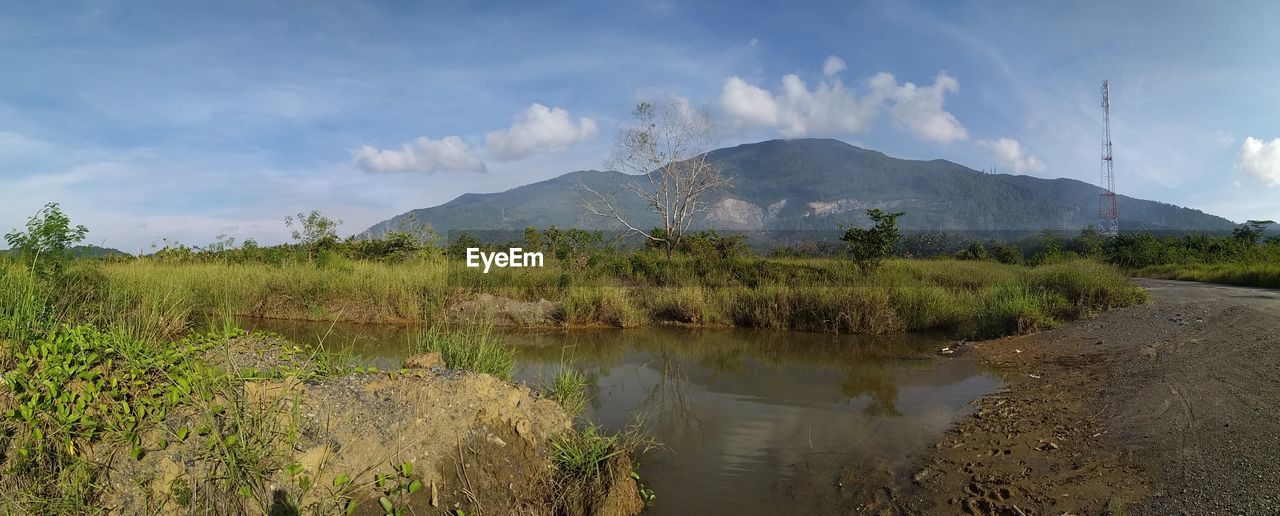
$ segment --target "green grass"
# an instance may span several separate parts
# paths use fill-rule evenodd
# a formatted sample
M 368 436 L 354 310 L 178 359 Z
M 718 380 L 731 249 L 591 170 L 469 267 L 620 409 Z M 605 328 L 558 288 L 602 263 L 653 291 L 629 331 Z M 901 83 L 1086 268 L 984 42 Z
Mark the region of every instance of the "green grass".
M 563 298 L 560 318 L 565 325 L 580 326 L 594 326 L 598 325 L 624 328 L 637 326 L 647 322 L 646 314 L 636 306 L 632 295 L 623 287 L 611 286 L 607 287 L 583 287 L 571 288 Z
M 558 403 L 571 415 L 578 415 L 586 408 L 589 398 L 587 391 L 587 378 L 580 372 L 566 365 L 562 365 L 545 389 L 547 397 Z
M 1188 264 L 1152 266 L 1140 269 L 1135 273 L 1140 276 L 1163 279 L 1194 281 L 1263 288 L 1280 288 L 1280 263 L 1273 262 L 1255 263 Z
M 600 433 L 599 428 L 592 425 L 579 432 L 566 432 L 552 440 L 552 460 L 558 474 L 579 483 L 593 484 L 602 481 L 607 472 L 609 459 L 624 452 L 619 436 Z
M 234 316 L 366 322 L 425 322 L 434 325 L 451 323 L 448 307 L 481 292 L 522 301 L 549 300 L 557 304 L 556 320 L 566 326 L 630 327 L 658 323 L 746 327 L 868 334 L 926 331 L 943 331 L 990 336 L 989 328 L 1040 327 L 1146 299 L 1117 268 L 1081 259 L 1034 267 L 959 260 L 891 260 L 866 277 L 846 260 L 793 258 L 746 258 L 713 262 L 677 258 L 673 262 L 613 259 L 562 271 L 557 264 L 543 269 L 504 269 L 493 274 L 452 277 L 443 259 L 429 259 L 393 264 L 344 260 L 337 265 L 196 263 L 174 264 L 151 260 L 71 267 L 67 283 L 29 292 L 22 272 L 6 271 L 18 279 L 0 288 L 0 309 L 15 312 L 5 332 L 13 335 L 35 318 L 52 315 L 21 308 L 40 305 L 39 301 L 23 303 L 14 301 L 48 292 L 55 300 L 52 317 L 105 328 L 146 341 L 162 341 L 182 334 L 199 321 Z M 1045 324 L 976 327 L 980 311 L 988 318 L 1001 313 L 1017 318 L 1013 310 L 1000 311 L 989 297 L 1000 294 L 1007 309 L 1010 285 L 1019 285 L 1041 310 Z M 1250 272 L 1239 282 L 1263 283 L 1261 270 Z M 1022 315 L 1034 315 L 1028 304 Z
M 507 346 L 487 326 L 480 326 L 458 330 L 445 330 L 433 327 L 420 333 L 417 340 L 417 351 L 422 352 L 434 352 L 439 353 L 446 366 L 451 369 L 471 371 L 491 375 L 500 379 L 509 381 L 514 371 L 515 358 L 514 350 Z

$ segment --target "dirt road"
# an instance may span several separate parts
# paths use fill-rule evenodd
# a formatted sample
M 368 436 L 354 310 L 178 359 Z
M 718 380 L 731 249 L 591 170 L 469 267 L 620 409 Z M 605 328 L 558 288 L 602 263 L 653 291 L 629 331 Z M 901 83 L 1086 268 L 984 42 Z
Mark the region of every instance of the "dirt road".
M 952 429 L 893 496 L 893 507 L 907 513 L 1046 514 L 1280 514 L 1280 357 L 1280 291 L 1158 280 L 1138 280 L 1154 296 L 1151 304 L 1120 309 L 1036 335 L 980 343 L 968 351 L 1002 370 L 1010 383 L 1006 390 L 978 401 L 979 411 Z

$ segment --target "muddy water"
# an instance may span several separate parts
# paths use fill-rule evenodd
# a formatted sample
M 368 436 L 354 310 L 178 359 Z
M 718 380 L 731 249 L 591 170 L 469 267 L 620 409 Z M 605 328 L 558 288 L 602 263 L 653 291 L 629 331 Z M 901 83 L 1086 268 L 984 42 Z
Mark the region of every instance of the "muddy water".
M 938 440 L 948 426 L 972 409 L 968 401 L 997 389 L 1000 381 L 968 360 L 934 358 L 941 341 L 923 336 L 858 337 L 776 332 L 649 328 L 641 329 L 508 334 L 508 343 L 518 344 L 518 380 L 538 385 L 565 362 L 587 374 L 592 401 L 584 417 L 609 429 L 620 429 L 640 417 L 646 430 L 667 447 L 644 457 L 639 473 L 656 494 L 652 514 L 703 513 L 764 514 L 849 512 L 895 474 L 901 478 L 911 458 Z M 396 366 L 411 348 L 412 328 L 246 320 L 245 327 L 274 330 L 298 341 L 314 342 L 324 336 L 326 346 L 349 349 L 384 367 Z

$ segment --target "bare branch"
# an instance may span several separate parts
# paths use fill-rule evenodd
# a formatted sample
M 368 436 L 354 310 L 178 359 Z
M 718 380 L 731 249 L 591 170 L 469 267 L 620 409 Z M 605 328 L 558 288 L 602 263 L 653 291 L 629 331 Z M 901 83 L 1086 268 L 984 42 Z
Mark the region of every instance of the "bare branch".
M 579 185 L 593 196 L 593 200 L 583 202 L 592 214 L 615 219 L 632 232 L 643 234 L 650 240 L 664 242 L 668 256 L 690 228 L 697 216 L 710 206 L 707 198 L 712 192 L 729 186 L 730 181 L 707 156 L 705 148 L 711 144 L 711 126 L 706 116 L 680 100 L 672 100 L 659 105 L 642 102 L 633 110 L 633 123 L 619 131 L 615 138 L 615 150 L 606 164 L 606 168 L 634 176 L 643 176 L 644 180 L 625 181 L 621 187 L 641 200 L 660 219 L 663 235 L 655 236 L 639 229 L 626 218 L 630 215 L 619 212 L 609 197 L 584 185 Z

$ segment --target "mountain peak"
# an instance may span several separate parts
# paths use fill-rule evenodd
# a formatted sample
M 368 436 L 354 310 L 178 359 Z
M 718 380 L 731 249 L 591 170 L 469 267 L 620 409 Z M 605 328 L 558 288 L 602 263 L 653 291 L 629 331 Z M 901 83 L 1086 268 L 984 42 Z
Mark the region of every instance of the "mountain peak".
M 761 229 L 834 229 L 839 224 L 862 219 L 864 210 L 877 208 L 907 213 L 899 222 L 904 229 L 961 230 L 1029 230 L 1052 229 L 1076 231 L 1095 223 L 1100 188 L 1077 180 L 983 173 L 944 159 L 924 161 L 900 159 L 831 138 L 795 138 L 762 141 L 713 150 L 708 154 L 734 182 L 730 188 L 710 198 L 711 208 L 694 225 L 701 228 L 748 230 Z M 614 171 L 574 171 L 558 177 L 492 194 L 466 194 L 439 206 L 411 211 L 371 227 L 364 234 L 379 235 L 410 215 L 442 232 L 453 230 L 506 230 L 551 226 L 614 229 L 610 220 L 588 214 L 583 206 L 579 184 L 608 192 L 635 178 Z M 1219 230 L 1233 227 L 1233 222 L 1192 209 L 1120 196 L 1123 229 Z M 640 227 L 650 226 L 656 220 L 638 198 L 623 195 L 614 204 Z

